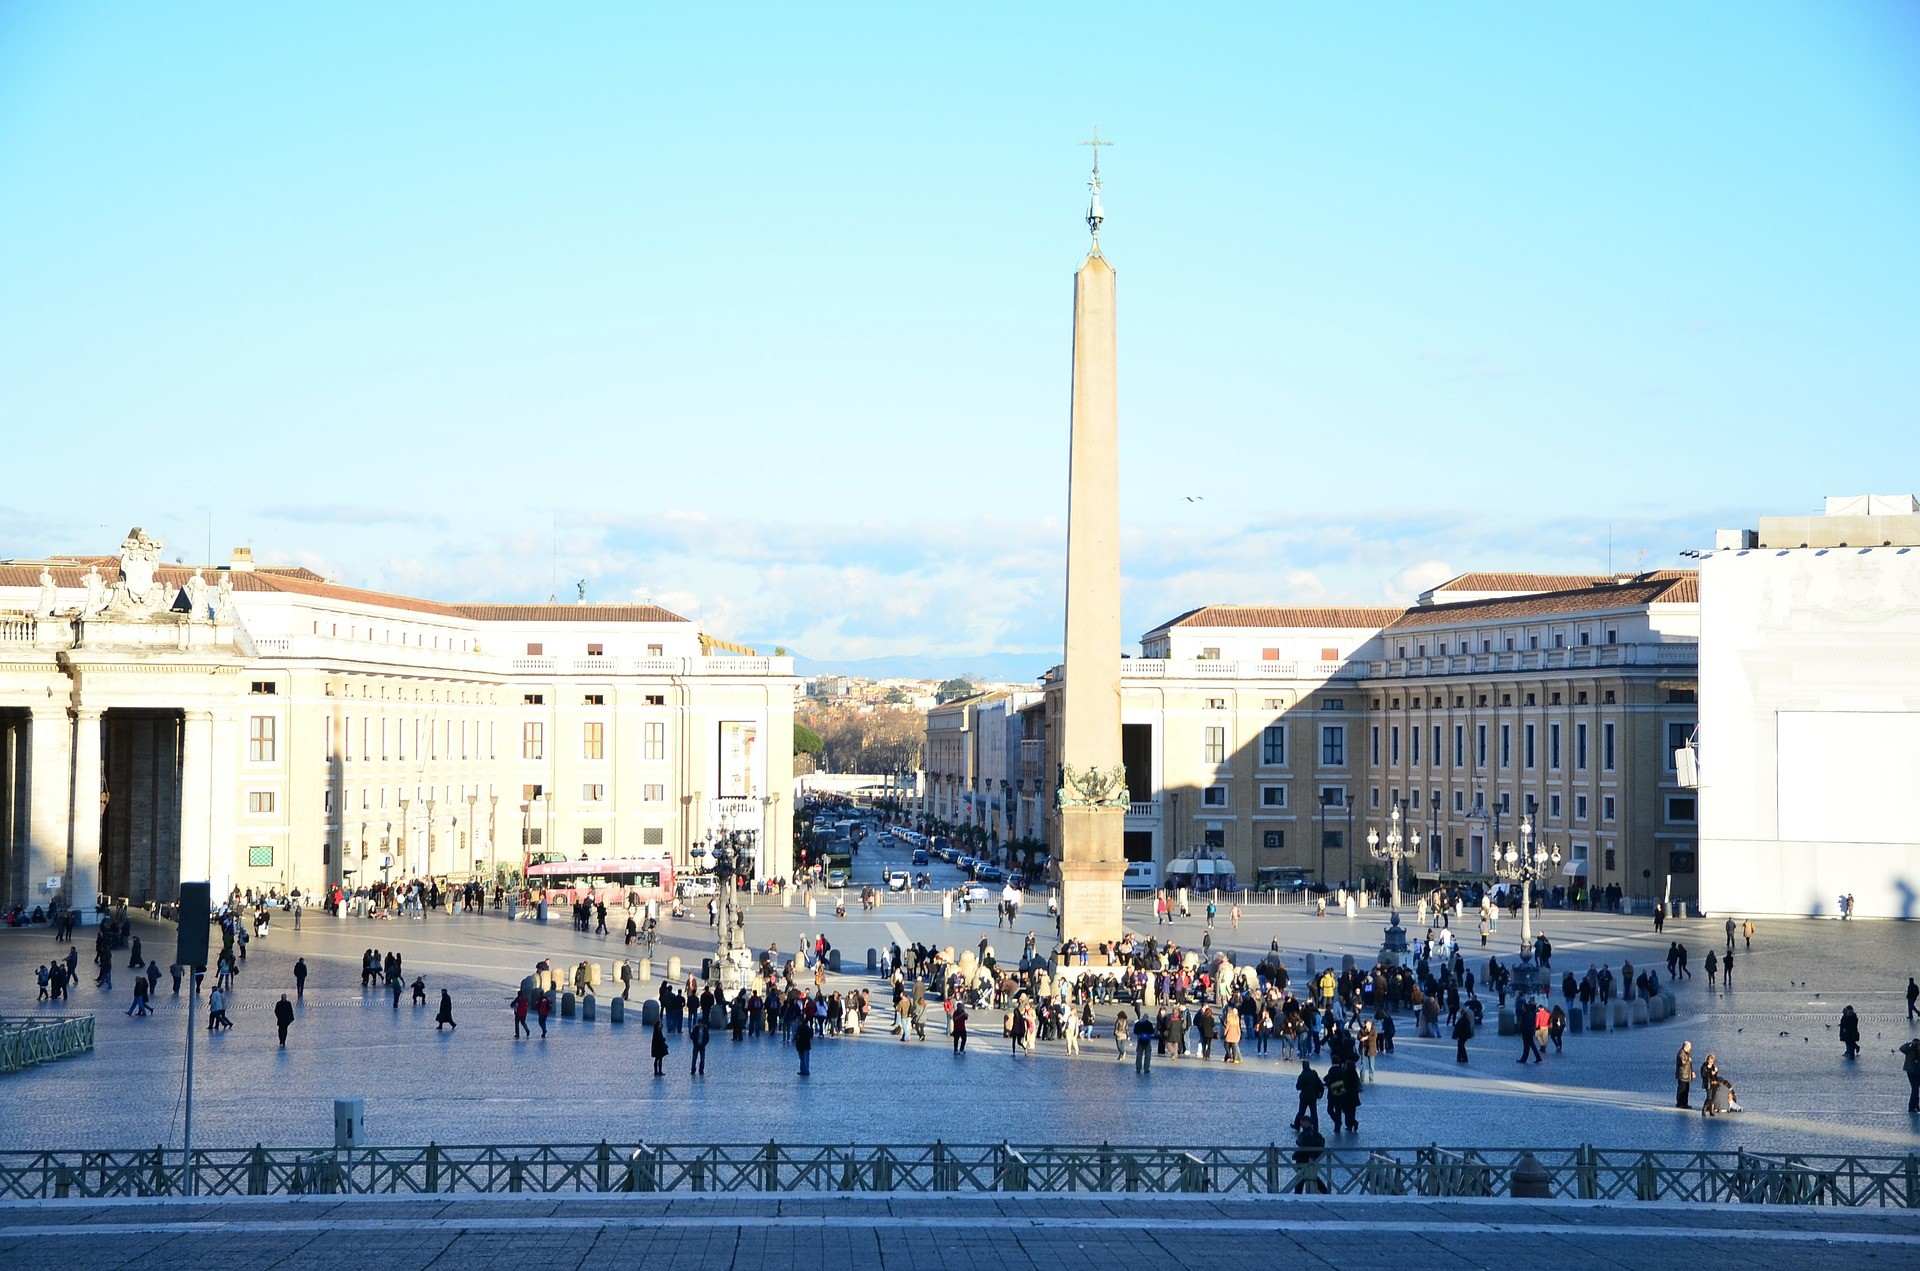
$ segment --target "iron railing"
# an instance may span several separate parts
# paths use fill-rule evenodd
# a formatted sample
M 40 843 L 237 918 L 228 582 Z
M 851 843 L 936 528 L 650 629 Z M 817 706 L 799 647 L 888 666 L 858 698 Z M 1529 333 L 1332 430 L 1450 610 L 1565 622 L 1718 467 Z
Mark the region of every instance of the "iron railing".
M 0 1074 L 11 1073 L 27 1067 L 59 1060 L 93 1050 L 96 1023 L 92 1015 L 48 1020 L 31 1019 L 13 1020 L 0 1019 Z
M 1162 1193 L 1319 1194 L 1496 1197 L 1514 1193 L 1516 1171 L 1551 1197 L 1592 1200 L 1725 1202 L 1920 1209 L 1920 1157 L 1603 1149 L 1588 1145 L 1556 1149 L 1329 1148 L 1308 1160 L 1290 1146 L 1211 1147 L 1078 1146 L 991 1144 L 846 1145 L 746 1144 L 676 1145 L 602 1142 L 582 1145 L 440 1145 L 327 1149 L 276 1147 L 196 1149 L 191 1162 L 191 1193 L 204 1196 L 333 1193 L 751 1192 Z M 0 1199 L 178 1195 L 183 1193 L 181 1152 L 158 1147 L 146 1150 L 0 1151 Z

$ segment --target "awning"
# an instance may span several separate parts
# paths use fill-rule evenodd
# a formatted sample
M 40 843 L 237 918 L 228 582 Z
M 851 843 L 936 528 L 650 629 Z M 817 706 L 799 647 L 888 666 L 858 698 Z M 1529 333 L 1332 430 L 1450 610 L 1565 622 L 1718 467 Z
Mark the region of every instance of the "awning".
M 1588 862 L 1584 860 L 1570 860 L 1563 865 L 1563 875 L 1570 877 L 1586 877 L 1588 873 Z

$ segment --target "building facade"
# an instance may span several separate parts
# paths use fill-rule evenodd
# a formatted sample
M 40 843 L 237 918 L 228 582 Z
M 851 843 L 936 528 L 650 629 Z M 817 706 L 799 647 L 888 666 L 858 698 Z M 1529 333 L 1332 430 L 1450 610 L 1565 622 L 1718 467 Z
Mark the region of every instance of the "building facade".
M 340 587 L 306 570 L 256 566 L 243 550 L 225 567 L 194 569 L 159 564 L 160 544 L 135 530 L 117 556 L 0 563 L 0 772 L 0 890 L 6 904 L 40 905 L 57 896 L 89 906 L 95 896 L 170 900 L 182 879 L 210 879 L 215 891 L 319 888 L 416 877 L 494 877 L 534 850 L 609 859 L 670 852 L 685 867 L 693 847 L 717 831 L 751 834 L 757 874 L 791 873 L 792 711 L 798 683 L 788 659 L 719 655 L 691 621 L 642 605 L 460 605 Z
M 1920 832 L 1906 806 L 1906 784 L 1920 765 L 1920 505 L 1912 496 L 1830 499 L 1825 516 L 1761 518 L 1757 530 L 1724 531 L 1701 559 L 1701 714 L 1698 747 L 1702 904 L 1711 913 L 1833 916 L 1841 895 L 1851 895 L 1859 917 L 1920 917 Z

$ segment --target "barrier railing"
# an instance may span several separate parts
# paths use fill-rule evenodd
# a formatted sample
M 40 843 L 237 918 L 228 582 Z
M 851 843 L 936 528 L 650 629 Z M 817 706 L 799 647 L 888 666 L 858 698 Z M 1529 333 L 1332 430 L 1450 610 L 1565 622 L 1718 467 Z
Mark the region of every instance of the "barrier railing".
M 21 1069 L 70 1057 L 94 1049 L 95 1018 L 89 1015 L 52 1020 L 0 1020 L 0 1074 L 15 1072 Z
M 192 1156 L 194 1195 L 433 1193 L 686 1192 L 820 1193 L 844 1192 L 1356 1194 L 1437 1197 L 1508 1196 L 1524 1160 L 1534 1186 L 1543 1170 L 1549 1197 L 1920 1209 L 1920 1155 L 1893 1156 L 1639 1151 L 1581 1146 L 1557 1149 L 1330 1148 L 1311 1154 L 1277 1144 L 1246 1147 L 966 1144 L 858 1145 L 734 1144 L 677 1145 L 603 1142 L 583 1145 L 439 1145 L 328 1149 L 303 1148 L 197 1149 Z M 180 1152 L 156 1147 L 130 1150 L 0 1151 L 0 1199 L 177 1195 L 183 1193 Z

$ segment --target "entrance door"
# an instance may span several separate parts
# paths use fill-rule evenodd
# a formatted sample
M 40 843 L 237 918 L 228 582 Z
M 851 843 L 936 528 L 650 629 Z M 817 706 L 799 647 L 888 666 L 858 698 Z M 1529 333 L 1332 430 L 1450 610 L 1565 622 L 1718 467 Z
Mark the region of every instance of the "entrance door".
M 177 898 L 180 879 L 182 712 L 114 708 L 105 712 L 102 757 L 105 796 L 101 829 L 100 891 L 111 898 L 125 898 L 137 905 L 155 899 L 166 901 Z
M 1470 871 L 1476 874 L 1484 874 L 1488 872 L 1486 855 L 1485 838 L 1481 833 L 1476 833 L 1470 836 L 1469 849 L 1470 856 L 1469 867 Z

